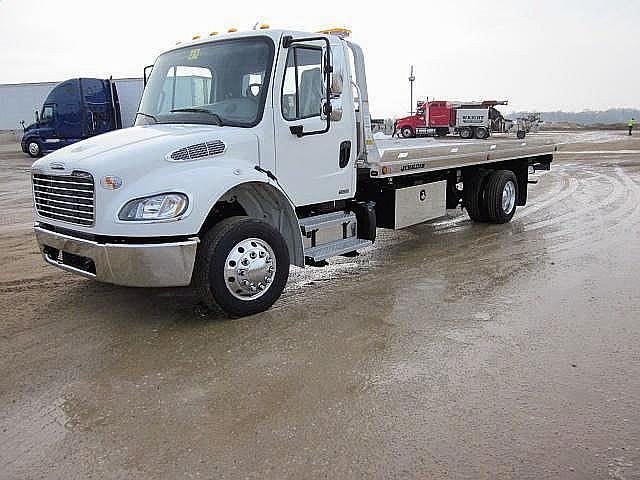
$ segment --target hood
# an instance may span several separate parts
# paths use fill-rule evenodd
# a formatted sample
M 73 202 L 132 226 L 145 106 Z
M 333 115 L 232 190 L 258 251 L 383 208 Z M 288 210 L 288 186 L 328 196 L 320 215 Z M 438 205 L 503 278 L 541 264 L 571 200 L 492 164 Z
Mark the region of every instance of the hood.
M 166 156 L 175 150 L 187 147 L 195 144 L 217 140 L 223 141 L 228 148 L 233 145 L 251 143 L 257 145 L 257 138 L 255 134 L 244 129 L 231 127 L 221 127 L 213 125 L 160 124 L 162 125 L 146 125 L 116 130 L 80 141 L 49 154 L 43 163 L 47 164 L 52 161 L 60 162 L 75 169 L 90 169 L 106 162 L 113 163 L 125 162 L 132 167 L 145 159 L 151 159 L 166 162 Z
M 156 147 L 165 146 L 169 149 L 181 144 L 188 145 L 192 143 L 197 143 L 206 137 L 217 136 L 222 133 L 220 127 L 167 124 L 160 125 L 148 125 L 116 130 L 81 141 L 59 150 L 48 158 L 59 160 L 64 159 L 72 162 L 86 160 L 90 160 L 105 154 L 112 153 L 117 154 L 118 150 L 126 149 L 136 146 L 152 146 Z
M 415 114 L 413 115 L 407 116 L 396 119 L 396 122 L 404 122 L 409 121 L 415 119 L 416 115 Z
M 258 143 L 257 136 L 251 131 L 237 127 L 222 127 L 213 125 L 155 124 L 116 130 L 90 138 L 57 150 L 36 162 L 32 167 L 41 170 L 48 170 L 51 162 L 63 165 L 65 170 L 85 170 L 93 173 L 102 171 L 106 168 L 112 172 L 142 170 L 164 166 L 170 163 L 165 158 L 173 151 L 197 144 L 218 140 L 223 142 L 226 147 L 225 155 L 234 156 L 237 160 L 250 156 L 253 163 L 257 162 Z
M 38 128 L 38 124 L 34 122 L 28 125 L 24 128 L 24 132 L 26 133 L 37 129 Z

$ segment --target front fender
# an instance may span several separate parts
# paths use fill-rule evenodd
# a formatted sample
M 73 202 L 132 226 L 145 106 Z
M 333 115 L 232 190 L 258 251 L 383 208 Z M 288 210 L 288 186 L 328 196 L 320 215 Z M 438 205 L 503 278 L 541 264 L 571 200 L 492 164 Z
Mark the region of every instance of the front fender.
M 222 202 L 238 203 L 248 216 L 264 220 L 281 233 L 288 247 L 291 263 L 297 266 L 305 267 L 303 241 L 298 219 L 294 207 L 285 193 L 276 182 L 271 181 L 265 174 L 267 181 L 261 180 L 238 184 L 230 189 L 212 205 Z
M 218 202 L 237 201 L 249 216 L 265 220 L 282 233 L 289 247 L 291 260 L 294 265 L 304 266 L 304 260 L 301 234 L 295 208 L 280 187 L 264 173 L 257 171 L 254 165 L 244 160 L 230 158 L 218 159 L 187 162 L 183 164 L 169 163 L 156 170 L 133 180 L 125 177 L 123 188 L 111 191 L 101 188 L 96 180 L 96 202 L 104 213 L 96 216 L 96 226 L 90 231 L 104 235 L 130 237 L 184 236 L 189 237 L 198 235 L 213 208 Z M 178 192 L 186 194 L 190 200 L 186 214 L 179 218 L 167 221 L 153 222 L 123 221 L 118 218 L 119 211 L 129 200 L 169 192 Z

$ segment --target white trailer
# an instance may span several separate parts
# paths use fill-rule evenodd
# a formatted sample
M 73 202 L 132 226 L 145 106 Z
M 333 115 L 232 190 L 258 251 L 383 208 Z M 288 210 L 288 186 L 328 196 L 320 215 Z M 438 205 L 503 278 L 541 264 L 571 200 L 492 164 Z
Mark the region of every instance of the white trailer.
M 479 138 L 485 138 L 489 136 L 490 128 L 489 110 L 488 106 L 483 108 L 460 108 L 456 109 L 456 127 L 462 138 L 472 138 L 474 130 L 478 133 L 475 135 Z
M 549 169 L 556 146 L 550 143 L 510 140 L 483 142 L 456 141 L 416 147 L 376 145 L 371 131 L 364 57 L 360 47 L 334 32 L 312 33 L 277 30 L 262 30 L 209 37 L 173 48 L 158 57 L 146 86 L 135 127 L 111 132 L 62 149 L 34 163 L 32 173 L 37 239 L 46 263 L 95 280 L 130 286 L 195 286 L 206 305 L 217 305 L 233 316 L 252 314 L 267 309 L 278 299 L 287 282 L 290 266 L 323 265 L 334 255 L 352 255 L 375 242 L 377 228 L 403 228 L 442 217 L 448 208 L 465 207 L 473 221 L 502 224 L 511 220 L 518 205 L 526 204 L 529 167 Z

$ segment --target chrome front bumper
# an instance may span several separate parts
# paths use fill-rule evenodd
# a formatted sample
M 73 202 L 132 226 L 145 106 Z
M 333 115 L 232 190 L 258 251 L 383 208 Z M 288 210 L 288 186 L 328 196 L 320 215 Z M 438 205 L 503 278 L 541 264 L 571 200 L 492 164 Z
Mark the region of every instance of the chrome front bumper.
M 120 285 L 142 287 L 169 287 L 190 285 L 198 242 L 198 238 L 172 243 L 144 244 L 119 244 L 99 243 L 46 230 L 36 225 L 34 229 L 40 249 L 46 262 L 60 268 L 98 281 Z

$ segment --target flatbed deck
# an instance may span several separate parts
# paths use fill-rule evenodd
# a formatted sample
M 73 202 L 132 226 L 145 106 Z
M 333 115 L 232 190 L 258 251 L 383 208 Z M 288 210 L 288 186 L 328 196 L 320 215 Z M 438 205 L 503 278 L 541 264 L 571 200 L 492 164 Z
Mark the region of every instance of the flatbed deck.
M 383 178 L 455 168 L 546 155 L 551 155 L 556 151 L 557 147 L 551 139 L 537 136 L 533 134 L 521 140 L 511 137 L 495 135 L 485 140 L 464 140 L 457 138 L 375 139 L 380 155 L 379 159 L 365 163 L 364 168 L 369 169 L 369 176 L 375 178 Z

